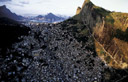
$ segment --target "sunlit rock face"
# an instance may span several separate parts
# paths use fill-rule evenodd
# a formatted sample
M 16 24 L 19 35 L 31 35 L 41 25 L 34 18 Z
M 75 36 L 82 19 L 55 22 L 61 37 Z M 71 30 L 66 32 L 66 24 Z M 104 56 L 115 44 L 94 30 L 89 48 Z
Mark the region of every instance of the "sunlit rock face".
M 75 16 L 74 15 L 74 19 L 78 20 L 82 22 L 89 28 L 92 35 L 95 40 L 95 45 L 96 51 L 100 58 L 109 66 L 115 68 L 124 69 L 128 68 L 128 46 L 127 48 L 128 44 L 127 35 L 128 15 L 127 13 L 113 12 L 106 10 L 100 7 L 96 6 L 89 0 L 85 0 L 84 4 L 83 5 L 80 13 Z
M 76 15 L 80 13 L 81 12 L 81 8 L 79 7 L 78 6 L 76 13 Z

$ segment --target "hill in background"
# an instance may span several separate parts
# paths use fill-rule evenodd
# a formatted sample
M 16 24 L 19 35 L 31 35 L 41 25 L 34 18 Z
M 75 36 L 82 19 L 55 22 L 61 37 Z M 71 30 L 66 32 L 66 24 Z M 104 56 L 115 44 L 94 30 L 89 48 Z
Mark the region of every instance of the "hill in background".
M 4 17 L 9 18 L 15 20 L 22 20 L 25 19 L 21 16 L 17 15 L 14 13 L 12 13 L 8 8 L 7 9 L 5 5 L 1 6 L 0 7 L 0 18 Z

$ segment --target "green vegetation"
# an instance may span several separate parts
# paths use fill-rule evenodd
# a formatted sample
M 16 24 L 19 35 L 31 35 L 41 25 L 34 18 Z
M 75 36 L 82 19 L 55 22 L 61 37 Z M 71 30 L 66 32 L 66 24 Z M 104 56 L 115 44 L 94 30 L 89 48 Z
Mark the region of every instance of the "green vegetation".
M 112 24 L 113 25 L 115 20 L 113 18 L 111 15 L 107 15 L 109 16 L 106 16 L 105 21 L 106 22 L 109 24 Z
M 102 17 L 104 17 L 106 23 L 114 25 L 112 24 L 114 24 L 114 20 L 112 16 L 111 15 L 112 12 L 106 10 L 102 8 L 97 6 L 93 6 L 94 10 L 94 12 Z
M 106 53 L 102 50 L 101 49 L 100 54 L 104 54 Z
M 91 33 L 93 33 L 96 40 L 101 44 L 104 49 L 99 49 L 100 46 L 95 42 L 95 45 L 97 45 L 93 48 L 96 48 L 96 52 L 97 52 L 99 56 L 103 57 L 104 55 L 104 61 L 106 61 L 111 67 L 125 69 L 122 67 L 119 66 L 121 65 L 111 64 L 114 62 L 113 58 L 111 61 L 110 55 L 109 57 L 107 53 L 105 52 L 107 52 L 113 57 L 116 55 L 117 56 L 121 54 L 122 53 L 124 58 L 123 59 L 127 60 L 128 46 L 128 13 L 114 12 L 109 11 L 102 8 L 98 6 L 95 6 L 90 0 L 86 0 L 83 5 L 80 14 L 75 15 L 73 18 L 74 19 L 80 22 L 83 22 L 87 25 L 83 28 L 78 28 L 76 25 L 76 28 L 71 28 L 73 29 L 77 29 L 72 32 L 75 34 L 75 38 L 79 41 L 82 42 L 83 46 L 89 39 L 92 40 L 94 39 L 89 38 L 88 29 L 87 31 L 86 26 L 93 29 L 90 29 Z M 122 61 L 118 57 L 114 60 L 118 62 Z M 88 49 L 90 49 L 90 47 L 85 48 Z M 104 50 L 105 48 L 105 51 Z
M 88 35 L 86 34 L 90 32 L 86 29 L 84 29 L 79 33 L 82 35 Z
M 110 63 L 111 59 L 110 56 L 106 56 L 108 57 L 105 57 L 106 63 Z
M 110 11 L 108 11 L 102 8 L 97 6 L 93 6 L 95 12 L 103 17 L 104 17 L 110 14 Z
M 125 32 L 119 29 L 116 30 L 116 32 L 115 37 L 121 40 L 127 41 L 128 43 L 128 27 Z

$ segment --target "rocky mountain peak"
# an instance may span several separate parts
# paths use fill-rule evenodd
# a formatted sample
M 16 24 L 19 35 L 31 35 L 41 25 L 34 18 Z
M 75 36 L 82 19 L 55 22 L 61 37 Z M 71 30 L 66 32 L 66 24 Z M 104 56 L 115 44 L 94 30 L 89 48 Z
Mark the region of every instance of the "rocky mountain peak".
M 81 9 L 81 7 L 78 7 L 76 13 L 76 15 L 80 13 Z
M 0 6 L 0 12 L 3 11 L 8 11 L 10 9 L 7 9 L 6 5 L 2 5 L 4 6 Z
M 2 5 L 4 6 L 0 6 L 0 8 L 6 8 L 6 5 Z
M 81 11 L 81 9 L 82 11 L 85 6 L 89 6 L 88 7 L 93 5 L 91 1 L 89 0 L 85 0 L 82 6 L 82 8 L 80 7 L 77 8 L 76 15 L 78 15 Z M 89 4 L 91 5 L 88 5 Z
M 56 16 L 52 13 L 48 13 L 47 16 Z
M 96 51 L 100 58 L 108 64 L 108 66 L 112 66 L 111 67 L 120 69 L 124 69 L 128 68 L 128 46 L 128 40 L 127 38 L 128 34 L 127 21 L 128 23 L 127 17 L 128 19 L 128 13 L 114 12 L 109 11 L 101 7 L 97 6 L 96 6 L 89 0 L 85 0 L 84 2 L 81 10 L 80 13 L 75 16 L 74 15 L 74 19 L 79 21 L 85 24 L 86 27 L 88 27 L 95 41 L 95 45 Z M 125 49 L 123 48 L 124 46 L 125 48 Z M 113 62 L 115 64 L 112 64 Z M 102 52 L 104 53 L 99 53 Z M 111 61 L 112 63 L 110 63 Z M 107 55 L 104 55 L 105 54 Z
M 1 6 L 0 7 L 0 18 L 4 17 L 15 20 L 22 20 L 24 18 L 22 16 L 16 15 L 16 14 L 12 12 L 7 8 L 6 7 L 5 5 Z
M 85 0 L 82 6 L 82 8 L 86 5 L 91 3 L 91 4 L 93 3 L 89 0 Z

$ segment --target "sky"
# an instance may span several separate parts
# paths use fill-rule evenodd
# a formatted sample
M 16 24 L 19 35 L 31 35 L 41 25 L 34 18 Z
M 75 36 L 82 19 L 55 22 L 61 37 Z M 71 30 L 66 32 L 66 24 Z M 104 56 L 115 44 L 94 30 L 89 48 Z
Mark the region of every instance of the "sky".
M 31 14 L 35 15 L 33 14 L 37 15 L 42 14 L 42 15 L 51 12 L 55 14 L 57 14 L 71 16 L 75 15 L 77 7 L 79 6 L 81 7 L 84 1 L 85 0 L 0 0 L 0 6 L 5 5 L 6 5 L 7 9 L 8 8 L 13 12 L 19 15 L 26 15 L 28 14 L 33 15 Z M 108 10 L 122 12 L 128 12 L 128 0 L 91 0 L 95 5 L 100 6 Z

